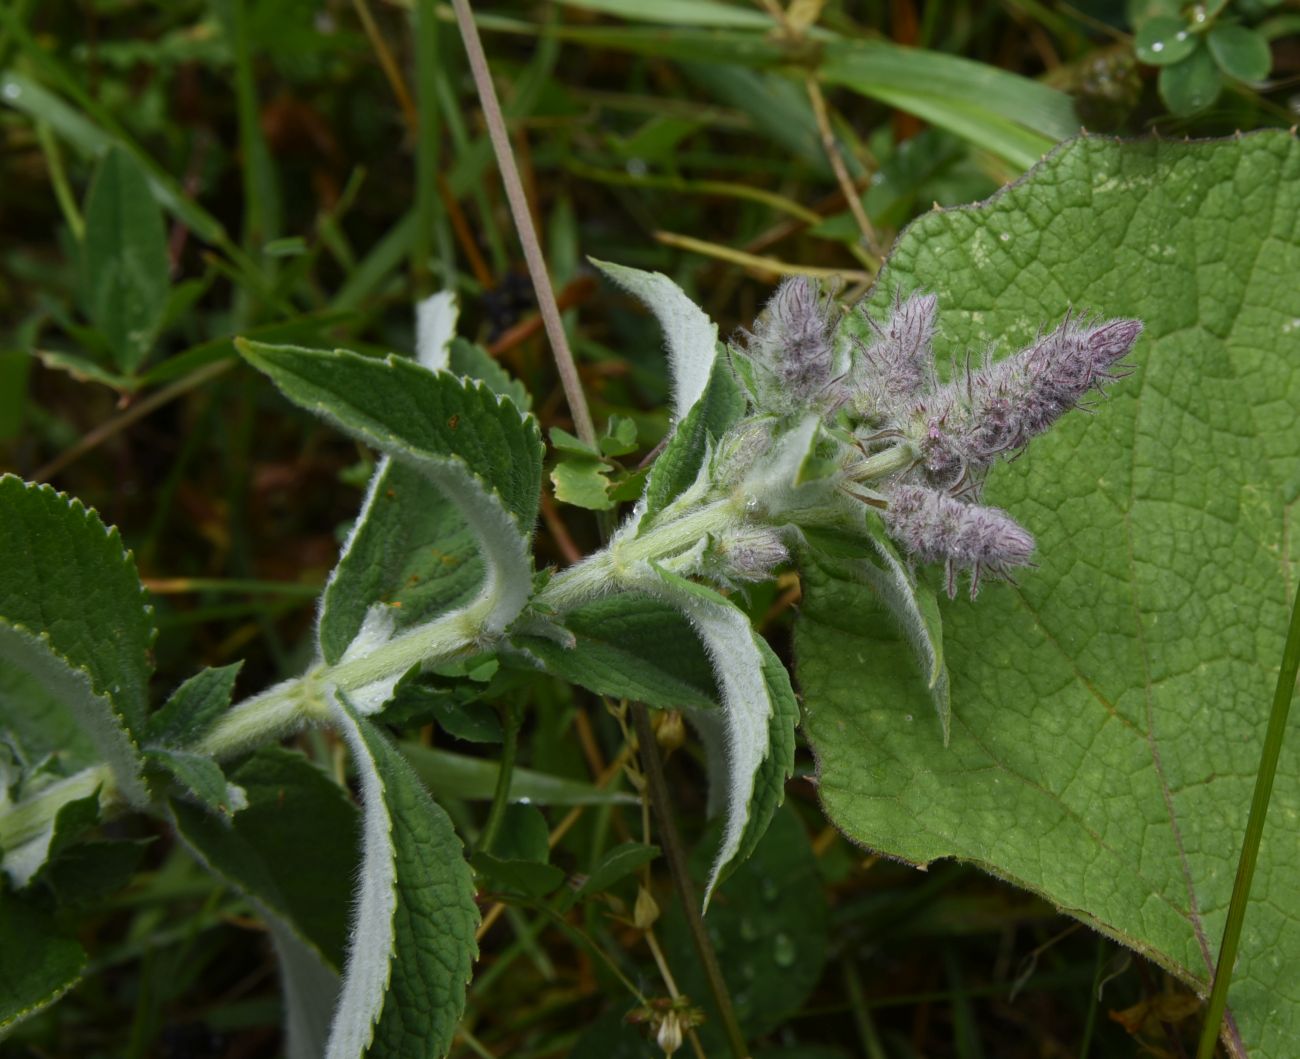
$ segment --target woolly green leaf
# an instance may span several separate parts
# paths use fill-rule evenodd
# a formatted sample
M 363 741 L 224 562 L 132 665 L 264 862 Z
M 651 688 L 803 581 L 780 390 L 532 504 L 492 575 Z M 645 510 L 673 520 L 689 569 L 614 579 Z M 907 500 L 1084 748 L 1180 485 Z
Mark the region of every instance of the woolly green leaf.
M 574 637 L 571 644 L 531 635 L 514 635 L 512 642 L 540 661 L 548 671 L 599 694 L 638 700 L 659 708 L 693 707 L 712 710 L 716 701 L 716 689 L 707 655 L 686 620 L 670 605 L 644 595 L 624 593 L 581 606 L 565 615 L 565 630 Z
M 79 943 L 56 928 L 47 912 L 37 901 L 19 897 L 0 888 L 0 1038 L 12 1026 L 55 1002 L 80 979 L 86 960 L 86 954 Z
M 952 746 L 914 719 L 927 709 L 927 692 L 894 630 L 873 618 L 870 590 L 810 567 L 795 643 L 807 735 L 818 756 L 823 806 L 839 827 L 860 843 L 917 863 L 950 856 L 975 863 L 1042 895 L 1205 990 L 1221 937 L 1300 556 L 1292 530 L 1300 471 L 1295 409 L 1300 400 L 1300 143 L 1282 132 L 1206 144 L 1073 142 L 1016 186 L 978 207 L 930 213 L 902 236 L 873 300 L 923 286 L 940 298 L 940 359 L 997 342 L 1005 353 L 1073 309 L 1140 318 L 1147 326 L 1131 377 L 1117 383 L 1093 416 L 1071 415 L 1016 462 L 993 471 L 985 495 L 1037 534 L 1039 565 L 1014 585 L 990 585 L 977 601 L 943 603 L 944 655 L 952 683 Z M 1233 1054 L 1278 1059 L 1294 1054 L 1300 1015 L 1292 984 L 1300 978 L 1300 863 L 1291 823 L 1300 811 L 1300 767 L 1283 755 L 1230 994 L 1237 1029 L 1228 1033 Z
M 687 415 L 674 427 L 672 436 L 652 465 L 645 489 L 646 508 L 643 521 L 648 525 L 658 513 L 694 483 L 710 450 L 745 411 L 745 400 L 735 380 L 727 357 L 719 357 L 714 363 L 704 390 Z
M 472 880 L 459 840 L 447 816 L 422 787 L 411 768 L 377 730 L 341 700 L 334 701 L 333 719 L 347 743 L 360 780 L 364 814 L 362 861 L 355 916 L 344 981 L 327 1048 L 326 1059 L 348 1059 L 446 1055 L 464 1008 L 466 987 L 478 948 L 474 936 L 479 919 Z
M 778 708 L 787 716 L 794 696 L 777 708 L 770 684 L 775 674 L 769 670 L 774 660 L 754 632 L 745 613 L 717 592 L 656 567 L 643 587 L 679 610 L 699 635 L 713 666 L 720 699 L 716 720 L 724 736 L 713 744 L 725 743 L 725 754 L 711 754 L 711 783 L 724 797 L 711 799 L 724 815 L 723 835 L 703 897 L 706 906 L 724 868 L 754 845 L 783 794 L 773 792 L 774 776 L 761 770 L 765 759 L 772 758 L 772 717 Z M 773 759 L 784 769 L 786 755 L 783 751 Z M 792 759 L 793 732 L 788 747 Z M 789 693 L 787 676 L 784 690 Z
M 154 633 L 151 616 L 130 555 L 124 551 L 116 530 L 108 530 L 93 511 L 46 486 L 37 486 L 8 475 L 0 477 L 0 727 L 15 731 L 27 754 L 64 753 L 68 768 L 86 764 L 87 742 L 112 770 L 115 783 L 128 800 L 140 806 L 148 799 L 140 775 L 141 762 L 134 734 L 142 729 L 151 667 L 148 654 Z
M 153 747 L 145 751 L 145 760 L 168 775 L 186 792 L 207 808 L 223 816 L 229 816 L 246 805 L 245 795 L 241 788 L 228 782 L 220 766 L 210 758 L 202 755 L 173 749 Z
M 673 385 L 673 415 L 679 420 L 687 415 L 706 390 L 717 354 L 717 325 L 669 278 L 658 272 L 649 272 L 592 259 L 592 263 L 611 280 L 641 300 L 657 319 L 664 333 Z
M 498 632 L 513 620 L 525 603 L 531 588 L 531 564 L 527 546 L 539 503 L 542 447 L 535 421 L 483 385 L 428 370 L 417 363 L 393 357 L 383 361 L 342 351 L 326 352 L 240 341 L 237 346 L 248 360 L 271 377 L 287 398 L 324 416 L 355 437 L 424 476 L 452 503 L 475 535 L 486 573 L 475 600 L 467 605 L 485 631 Z M 346 598 L 348 616 L 339 629 L 330 629 L 331 592 L 327 590 L 322 623 L 321 645 L 327 661 L 362 632 L 356 613 L 376 602 L 347 586 L 336 590 Z M 378 495 L 378 476 L 358 525 L 363 532 L 372 506 L 390 498 Z M 392 635 L 394 628 L 372 630 L 376 640 Z M 344 548 L 345 561 L 356 539 L 356 533 Z M 378 708 L 379 701 L 363 703 L 366 709 Z M 376 547 L 382 552 L 387 541 L 379 538 Z

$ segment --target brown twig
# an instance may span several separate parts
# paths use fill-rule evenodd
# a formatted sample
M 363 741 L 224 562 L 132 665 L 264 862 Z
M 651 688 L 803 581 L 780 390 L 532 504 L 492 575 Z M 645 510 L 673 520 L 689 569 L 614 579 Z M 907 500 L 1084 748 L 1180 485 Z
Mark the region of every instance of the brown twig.
M 575 361 L 567 340 L 552 286 L 535 230 L 498 99 L 475 23 L 467 0 L 452 0 L 457 20 L 493 147 L 525 258 L 577 435 L 593 447 L 597 440 L 594 425 L 580 382 Z

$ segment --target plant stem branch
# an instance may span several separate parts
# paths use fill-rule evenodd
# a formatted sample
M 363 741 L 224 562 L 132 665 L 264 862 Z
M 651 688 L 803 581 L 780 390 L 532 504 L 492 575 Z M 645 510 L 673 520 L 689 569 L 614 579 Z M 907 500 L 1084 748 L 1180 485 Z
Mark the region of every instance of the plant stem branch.
M 631 705 L 642 765 L 662 847 L 686 922 L 715 1002 L 734 1059 L 746 1059 L 749 1053 L 732 1004 L 728 989 L 711 942 L 703 925 L 698 897 L 688 871 L 684 850 L 675 824 L 662 762 L 647 708 L 640 702 Z
M 1300 587 L 1295 599 L 1263 747 L 1242 848 L 1202 1034 L 1197 1052 L 1197 1059 L 1211 1059 L 1225 1015 L 1228 989 L 1237 956 L 1240 938 L 1272 790 L 1300 665 Z M 1227 1023 L 1235 1035 L 1230 1015 Z
M 467 0 L 453 0 L 453 5 L 506 193 L 562 384 L 578 436 L 589 445 L 596 445 L 596 433 L 565 332 L 525 195 L 521 179 L 479 35 Z
M 517 711 L 511 704 L 502 704 L 501 717 L 504 737 L 496 784 L 488 816 L 476 845 L 477 849 L 484 852 L 490 852 L 498 834 L 509 802 L 509 795 L 517 753 L 520 719 Z

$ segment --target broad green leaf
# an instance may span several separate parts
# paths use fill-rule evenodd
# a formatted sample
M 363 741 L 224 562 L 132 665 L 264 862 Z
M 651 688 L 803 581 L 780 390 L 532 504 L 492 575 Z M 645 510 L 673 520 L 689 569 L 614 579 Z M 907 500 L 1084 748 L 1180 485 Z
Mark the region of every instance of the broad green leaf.
M 750 858 L 717 888 L 706 922 L 742 1028 L 750 1040 L 777 1027 L 802 1006 L 820 977 L 826 956 L 829 920 L 824 886 L 811 845 L 798 814 L 789 808 L 777 813 Z M 662 919 L 661 938 L 681 991 L 704 1008 L 708 1017 L 699 1030 L 706 1055 L 729 1055 L 707 982 L 694 952 L 681 910 L 670 906 Z M 702 846 L 691 857 L 691 871 L 698 881 L 707 874 L 707 848 Z
M 170 287 L 170 267 L 163 215 L 150 190 L 146 174 L 126 150 L 114 147 L 103 157 L 90 188 L 85 208 L 85 236 L 83 245 L 82 280 L 88 314 L 113 349 L 115 365 L 125 374 L 132 374 L 150 350 L 167 304 Z
M 8 1028 L 55 1002 L 80 980 L 87 956 L 80 944 L 55 926 L 48 912 L 34 899 L 21 898 L 0 887 L 0 1039 Z
M 752 848 L 751 814 L 757 807 L 756 826 L 776 808 L 771 802 L 771 776 L 762 772 L 763 761 L 772 756 L 771 734 L 774 706 L 765 655 L 745 613 L 719 593 L 656 567 L 646 579 L 645 588 L 679 610 L 698 634 L 712 662 L 719 692 L 719 717 L 725 745 L 723 760 L 712 759 L 710 783 L 725 792 L 720 806 L 725 818 L 722 839 L 703 895 L 706 908 L 722 871 L 747 848 Z M 765 781 L 763 790 L 758 787 L 760 774 Z
M 140 757 L 134 734 L 142 728 L 151 666 L 148 655 L 154 633 L 150 611 L 132 561 L 115 529 L 108 531 L 93 511 L 46 486 L 36 486 L 8 474 L 0 478 L 0 669 L 3 673 L 0 723 L 18 732 L 29 755 L 61 751 L 60 741 L 73 727 L 85 733 L 100 758 L 112 768 L 116 784 L 129 801 L 140 806 L 147 798 L 140 774 Z M 20 693 L 24 688 L 39 692 L 30 702 Z M 69 766 L 87 762 L 69 759 Z
M 494 796 L 499 767 L 496 761 L 472 757 L 432 748 L 408 739 L 399 745 L 401 752 L 432 792 L 442 797 L 472 800 L 489 800 Z M 512 773 L 509 797 L 513 802 L 525 802 L 536 805 L 590 805 L 635 803 L 637 799 L 626 791 L 612 791 L 595 788 L 589 784 L 517 766 Z
M 173 800 L 171 806 L 179 834 L 211 872 L 253 899 L 263 911 L 315 952 L 330 969 L 342 967 L 349 916 L 351 884 L 357 869 L 358 813 L 344 791 L 323 772 L 299 753 L 279 748 L 265 748 L 255 754 L 230 776 L 246 793 L 249 805 L 229 820 L 221 820 L 203 808 L 186 801 Z
M 239 340 L 240 353 L 271 377 L 289 399 L 330 419 L 348 433 L 419 472 L 452 501 L 475 534 L 485 566 L 485 578 L 476 599 L 467 605 L 486 632 L 499 632 L 516 617 L 530 595 L 531 562 L 527 547 L 539 502 L 542 447 L 535 421 L 483 385 L 432 372 L 414 362 L 392 357 L 382 361 L 342 351 L 332 353 Z
M 1074 142 L 987 205 L 926 215 L 902 236 L 874 299 L 924 286 L 940 298 L 940 359 L 997 342 L 1002 352 L 1016 349 L 1071 310 L 1141 318 L 1147 326 L 1132 376 L 1116 383 L 1092 416 L 1071 415 L 1019 460 L 990 474 L 985 500 L 1009 511 L 1038 536 L 1038 566 L 1013 585 L 991 585 L 978 600 L 942 604 L 945 661 L 951 678 L 951 748 L 923 723 L 928 694 L 902 640 L 873 614 L 869 590 L 810 567 L 795 645 L 807 736 L 819 759 L 821 799 L 832 820 L 855 840 L 910 862 L 959 857 L 1024 886 L 1205 989 L 1222 932 L 1300 556 L 1289 529 L 1300 481 L 1295 409 L 1300 400 L 1300 230 L 1300 143 L 1286 132 L 1267 132 L 1210 144 Z M 1232 1051 L 1261 1059 L 1289 1057 L 1300 1034 L 1300 1008 L 1289 989 L 1300 976 L 1300 870 L 1290 824 L 1300 809 L 1300 772 L 1294 757 L 1280 767 L 1230 998 L 1240 1036 Z
M 230 706 L 235 683 L 243 661 L 223 667 L 204 669 L 184 682 L 174 691 L 165 704 L 149 717 L 143 731 L 143 740 L 148 743 L 174 747 L 182 747 L 200 740 L 212 725 Z
M 339 988 L 339 975 L 324 962 L 316 950 L 304 942 L 276 916 L 270 915 L 266 919 L 279 966 L 286 1041 L 285 1050 L 287 1059 L 317 1059 L 324 1054 Z
M 652 465 L 645 490 L 646 505 L 643 520 L 647 528 L 656 515 L 694 483 L 711 449 L 745 411 L 746 402 L 735 380 L 727 357 L 719 357 L 714 363 L 704 390 L 687 414 L 674 426 L 672 436 Z
M 623 593 L 576 608 L 565 615 L 565 629 L 574 637 L 571 645 L 538 636 L 515 635 L 511 641 L 541 662 L 548 671 L 597 693 L 617 698 L 635 699 L 660 708 L 693 707 L 712 710 L 716 702 L 716 689 L 708 657 L 690 626 L 673 606 L 641 594 Z
M 19 845 L 3 850 L 5 872 L 17 888 L 22 889 L 44 873 L 58 857 L 76 844 L 100 820 L 100 805 L 99 790 L 95 789 L 79 797 L 75 797 L 61 805 L 50 825 L 33 838 Z
M 663 331 L 669 357 L 670 374 L 673 385 L 673 417 L 681 421 L 703 394 L 708 384 L 717 352 L 718 326 L 667 276 L 592 259 L 592 263 L 612 281 L 641 300 L 657 319 Z
M 479 919 L 470 872 L 459 840 L 447 816 L 422 787 L 411 768 L 379 731 L 342 701 L 334 701 L 333 719 L 347 743 L 360 780 L 364 817 L 362 860 L 352 935 L 343 985 L 326 1052 L 327 1059 L 399 1059 L 412 1055 L 443 1056 L 448 1051 L 465 1005 L 465 991 L 478 947 L 474 935 Z
M 565 878 L 565 873 L 557 866 L 535 861 L 501 857 L 488 852 L 476 852 L 471 859 L 473 865 L 487 884 L 486 889 L 497 892 L 514 893 L 531 898 L 541 898 L 557 889 Z

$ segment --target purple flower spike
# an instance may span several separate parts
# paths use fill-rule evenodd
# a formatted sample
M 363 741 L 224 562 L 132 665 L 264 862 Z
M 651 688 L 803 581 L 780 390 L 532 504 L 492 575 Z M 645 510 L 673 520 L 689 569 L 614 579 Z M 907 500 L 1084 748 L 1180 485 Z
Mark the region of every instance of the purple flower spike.
M 749 335 L 748 351 L 753 358 L 775 374 L 784 388 L 797 400 L 806 401 L 819 392 L 829 381 L 833 365 L 831 307 L 820 295 L 816 283 L 808 277 L 792 277 L 783 281 L 767 305 L 765 316 L 756 324 L 754 333 Z
M 1005 360 L 970 371 L 915 404 L 912 414 L 923 464 L 936 484 L 953 485 L 971 471 L 980 471 L 1001 456 L 1012 455 L 1074 408 L 1090 389 L 1100 389 L 1103 383 L 1120 376 L 1113 368 L 1129 352 L 1143 329 L 1137 320 L 1116 320 L 1097 325 L 1069 318 L 1057 330 Z
M 858 414 L 869 421 L 882 422 L 889 412 L 934 385 L 932 341 L 936 330 L 937 298 L 933 295 L 913 294 L 905 300 L 897 297 L 890 316 L 883 326 L 866 317 L 878 336 L 870 345 L 860 348 L 848 384 L 849 398 Z
M 950 598 L 955 595 L 957 569 L 971 570 L 971 599 L 977 595 L 982 573 L 1006 579 L 1011 568 L 1030 564 L 1035 546 L 1032 535 L 1000 509 L 970 504 L 927 487 L 899 483 L 890 493 L 884 517 L 887 532 L 911 555 L 920 562 L 944 561 L 947 565 L 947 590 Z

